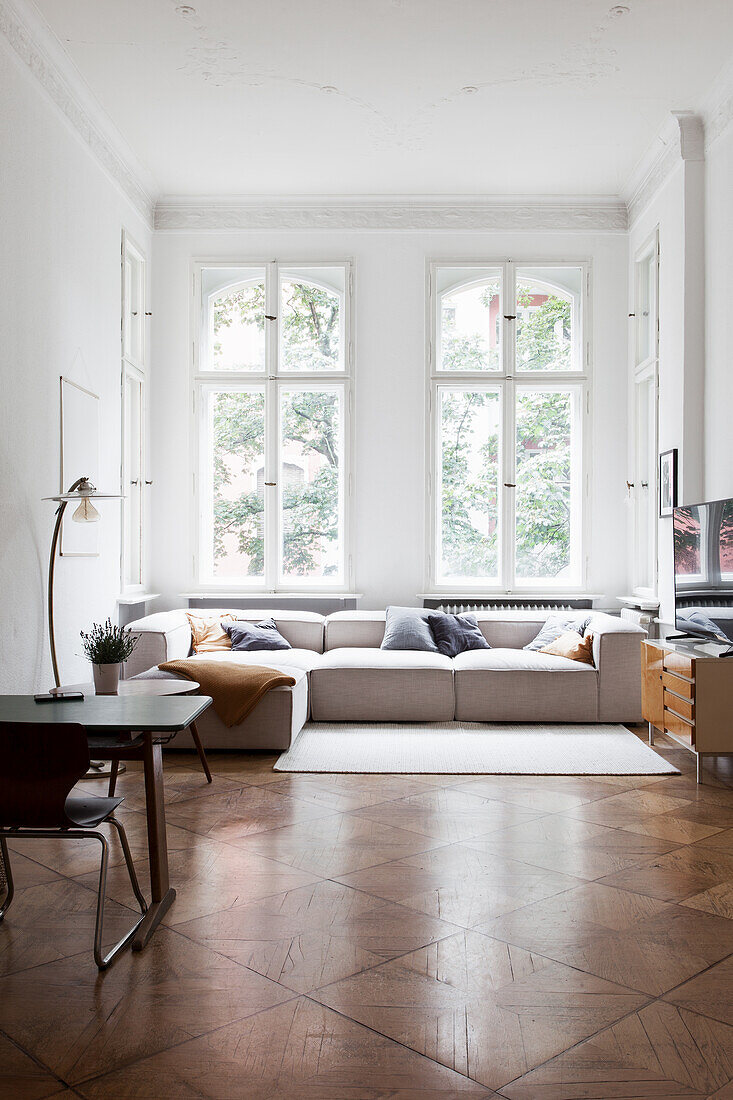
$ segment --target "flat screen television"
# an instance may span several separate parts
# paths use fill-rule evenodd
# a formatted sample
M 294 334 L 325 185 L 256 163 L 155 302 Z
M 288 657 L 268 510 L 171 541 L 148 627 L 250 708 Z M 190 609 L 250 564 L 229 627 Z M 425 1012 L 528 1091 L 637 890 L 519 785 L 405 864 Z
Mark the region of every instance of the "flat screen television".
M 675 593 L 675 626 L 680 632 L 733 646 L 733 499 L 728 499 L 675 508 L 673 514 Z

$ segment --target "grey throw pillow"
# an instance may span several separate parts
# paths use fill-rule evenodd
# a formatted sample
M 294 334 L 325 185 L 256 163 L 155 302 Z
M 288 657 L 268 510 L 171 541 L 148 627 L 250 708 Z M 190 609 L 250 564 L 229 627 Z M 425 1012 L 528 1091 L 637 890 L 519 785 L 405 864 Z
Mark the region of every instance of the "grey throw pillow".
M 439 652 L 447 657 L 454 657 L 465 651 L 491 648 L 481 632 L 475 616 L 468 614 L 456 615 L 439 612 L 433 612 L 427 619 Z
M 386 611 L 385 634 L 380 648 L 384 650 L 410 650 L 425 651 L 437 653 L 438 649 L 428 623 L 428 616 L 434 613 L 431 609 L 425 609 L 390 606 Z
M 524 650 L 537 651 L 557 640 L 564 633 L 573 630 L 583 636 L 590 621 L 591 616 L 586 613 L 574 613 L 563 612 L 549 614 L 546 621 L 532 642 L 524 646 Z
M 263 651 L 286 650 L 292 648 L 290 644 L 279 632 L 273 619 L 271 618 L 256 624 L 240 621 L 222 623 L 222 628 L 231 638 L 233 651 Z

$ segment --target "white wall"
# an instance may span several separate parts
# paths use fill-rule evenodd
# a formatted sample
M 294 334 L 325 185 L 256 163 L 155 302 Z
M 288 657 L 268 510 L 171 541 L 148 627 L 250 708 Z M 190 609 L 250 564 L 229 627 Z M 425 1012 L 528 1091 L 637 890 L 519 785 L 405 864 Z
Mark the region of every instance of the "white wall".
M 659 232 L 659 355 L 658 452 L 678 449 L 678 504 L 699 502 L 704 496 L 703 465 L 704 324 L 704 286 L 703 193 L 704 165 L 700 162 L 685 162 L 681 160 L 632 226 L 629 235 L 629 312 L 634 310 L 634 265 L 636 257 L 657 227 Z M 661 619 L 668 623 L 674 622 L 674 600 L 672 518 L 658 519 L 658 589 Z M 629 433 L 633 433 L 633 407 L 629 405 Z
M 100 489 L 119 492 L 120 442 L 120 246 L 122 226 L 126 226 L 144 249 L 150 250 L 149 232 L 0 35 L 0 146 L 3 150 L 0 177 L 0 238 L 3 247 L 0 286 L 0 345 L 2 421 L 0 436 L 0 603 L 3 626 L 3 652 L 0 667 L 0 692 L 46 690 L 52 681 L 45 622 L 45 581 L 55 505 L 40 500 L 59 491 L 60 467 L 59 376 L 64 375 L 100 396 L 100 433 L 102 441 Z M 80 656 L 79 631 L 93 621 L 116 615 L 115 599 L 119 592 L 120 505 L 100 502 L 100 557 L 59 560 L 56 575 L 57 644 L 62 681 L 88 679 L 88 665 Z
M 712 500 L 733 496 L 733 427 L 731 421 L 733 406 L 733 252 L 733 123 L 729 125 L 709 146 L 706 155 L 706 354 L 705 399 L 705 498 Z
M 175 606 L 192 584 L 189 518 L 191 503 L 190 344 L 191 260 L 243 260 L 273 257 L 294 262 L 353 259 L 355 271 L 356 381 L 355 403 L 354 553 L 356 590 L 364 594 L 363 608 L 383 607 L 390 602 L 412 603 L 425 584 L 425 284 L 427 260 L 519 260 L 588 259 L 592 261 L 594 365 L 592 444 L 593 452 L 589 591 L 605 594 L 608 604 L 628 586 L 623 551 L 628 513 L 623 504 L 626 463 L 626 234 L 429 232 L 352 231 L 156 233 L 153 254 L 154 298 L 152 414 L 153 424 L 153 588 L 166 594 L 166 606 Z

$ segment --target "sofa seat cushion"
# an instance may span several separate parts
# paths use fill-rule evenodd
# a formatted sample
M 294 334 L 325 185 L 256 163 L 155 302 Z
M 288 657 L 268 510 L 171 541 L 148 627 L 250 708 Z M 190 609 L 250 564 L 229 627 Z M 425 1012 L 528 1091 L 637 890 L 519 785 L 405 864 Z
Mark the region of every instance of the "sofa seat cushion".
M 529 650 L 508 648 L 507 649 L 494 648 L 487 650 L 480 650 L 461 653 L 452 660 L 455 671 L 466 670 L 540 671 L 549 672 L 592 672 L 596 671 L 589 665 L 563 657 Z
M 466 652 L 454 658 L 456 707 L 455 716 L 458 721 L 561 722 L 598 722 L 598 674 L 593 667 L 563 657 L 531 651 L 510 649 Z
M 242 664 L 259 665 L 295 674 L 295 669 L 308 673 L 323 659 L 322 655 L 309 649 L 293 649 L 269 651 L 260 650 L 238 651 L 231 650 L 205 653 L 200 655 L 201 659 L 233 662 Z M 198 659 L 198 655 L 192 655 L 191 660 Z
M 372 669 L 424 669 L 452 671 L 453 665 L 451 659 L 435 652 L 404 650 L 388 650 L 354 647 L 346 647 L 342 649 L 331 650 L 321 656 L 318 669 L 343 668 Z
M 440 654 L 427 652 L 344 647 L 325 653 L 311 673 L 311 714 L 314 721 L 451 721 L 454 715 L 453 662 Z

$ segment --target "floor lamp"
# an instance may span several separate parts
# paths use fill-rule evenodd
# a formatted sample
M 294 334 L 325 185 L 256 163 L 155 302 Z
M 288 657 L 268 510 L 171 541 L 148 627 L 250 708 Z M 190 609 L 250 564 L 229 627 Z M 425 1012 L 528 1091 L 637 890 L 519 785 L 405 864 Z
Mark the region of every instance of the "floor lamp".
M 78 506 L 71 517 L 73 521 L 83 523 L 97 522 L 100 517 L 91 499 L 98 500 L 122 499 L 121 494 L 99 494 L 87 477 L 81 477 L 74 482 L 67 493 L 42 499 L 57 502 L 56 520 L 51 544 L 48 575 L 47 603 L 49 636 L 51 655 L 55 686 L 59 688 L 60 682 L 55 641 L 54 618 L 54 577 L 58 543 L 61 525 L 67 505 L 73 501 L 78 502 Z
M 77 502 L 78 506 L 71 517 L 74 522 L 88 523 L 97 522 L 100 517 L 92 502 L 92 498 L 98 500 L 123 499 L 121 494 L 100 494 L 87 477 L 81 477 L 74 482 L 67 493 L 42 499 L 58 503 L 49 559 L 47 598 L 49 638 L 55 687 L 59 687 L 60 683 L 55 640 L 54 617 L 54 579 L 56 558 L 61 525 L 67 506 L 70 502 Z M 100 778 L 112 774 L 105 770 L 102 762 L 91 761 L 87 778 Z M 117 774 L 125 770 L 125 764 L 120 764 Z

